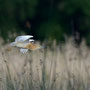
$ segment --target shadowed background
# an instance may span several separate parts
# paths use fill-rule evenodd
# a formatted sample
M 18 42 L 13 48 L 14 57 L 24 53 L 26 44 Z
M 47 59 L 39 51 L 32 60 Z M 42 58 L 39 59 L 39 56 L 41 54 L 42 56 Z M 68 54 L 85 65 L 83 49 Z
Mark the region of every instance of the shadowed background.
M 88 44 L 90 43 L 89 41 L 90 33 L 90 29 L 89 31 L 90 25 L 90 1 L 88 0 L 0 0 L 0 36 L 6 41 L 8 41 L 7 38 L 10 40 L 13 40 L 12 37 L 14 38 L 18 35 L 21 35 L 21 33 L 25 34 L 29 34 L 34 35 L 36 39 L 42 40 L 46 39 L 46 38 L 51 40 L 55 39 L 58 41 L 63 41 L 64 39 L 64 34 L 68 36 L 74 35 L 75 39 L 78 39 L 79 42 L 83 37 L 86 38 Z

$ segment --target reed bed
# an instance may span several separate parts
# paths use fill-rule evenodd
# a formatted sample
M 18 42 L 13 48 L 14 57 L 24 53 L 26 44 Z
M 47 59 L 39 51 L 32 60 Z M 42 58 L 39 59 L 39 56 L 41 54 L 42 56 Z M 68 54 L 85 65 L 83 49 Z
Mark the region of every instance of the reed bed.
M 73 41 L 73 39 L 69 39 L 67 40 L 66 40 L 65 44 L 60 44 L 56 45 L 56 42 L 53 43 L 51 47 L 48 47 L 44 49 L 35 51 L 31 51 L 25 54 L 21 54 L 18 49 L 14 48 L 9 48 L 7 49 L 8 45 L 4 46 L 1 45 L 0 58 L 0 90 L 90 90 L 90 50 L 86 45 L 84 39 L 79 47 Z

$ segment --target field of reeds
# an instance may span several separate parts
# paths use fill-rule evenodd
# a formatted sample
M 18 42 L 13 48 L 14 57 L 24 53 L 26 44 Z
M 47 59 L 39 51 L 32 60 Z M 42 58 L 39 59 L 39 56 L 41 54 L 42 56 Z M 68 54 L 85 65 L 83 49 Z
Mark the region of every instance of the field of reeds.
M 58 44 L 57 46 L 55 40 L 51 47 L 47 46 L 47 48 L 41 50 L 31 51 L 25 54 L 22 54 L 20 53 L 18 48 L 8 48 L 8 45 L 2 46 L 1 44 L 0 57 L 0 90 L 90 90 L 90 51 L 89 47 L 87 47 L 84 40 L 82 42 L 80 46 L 78 46 L 74 43 L 73 39 L 70 39 L 66 40 L 65 44 Z

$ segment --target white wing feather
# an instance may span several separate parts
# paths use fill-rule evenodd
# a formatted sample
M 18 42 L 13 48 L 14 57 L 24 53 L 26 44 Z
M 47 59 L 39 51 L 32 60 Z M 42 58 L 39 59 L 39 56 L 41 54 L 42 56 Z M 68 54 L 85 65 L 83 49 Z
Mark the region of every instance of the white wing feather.
M 20 51 L 21 53 L 25 53 L 29 50 L 27 49 L 25 49 L 21 48 Z
M 28 40 L 28 39 L 34 37 L 30 35 L 25 35 L 23 36 L 19 36 L 14 40 L 17 42 L 22 42 Z

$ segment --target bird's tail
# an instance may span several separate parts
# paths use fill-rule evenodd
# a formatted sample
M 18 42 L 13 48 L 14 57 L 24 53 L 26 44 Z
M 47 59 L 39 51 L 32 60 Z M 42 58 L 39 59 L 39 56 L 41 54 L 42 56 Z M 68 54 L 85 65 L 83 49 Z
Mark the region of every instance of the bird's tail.
M 16 42 L 12 42 L 11 44 L 10 42 L 10 46 L 16 46 Z

